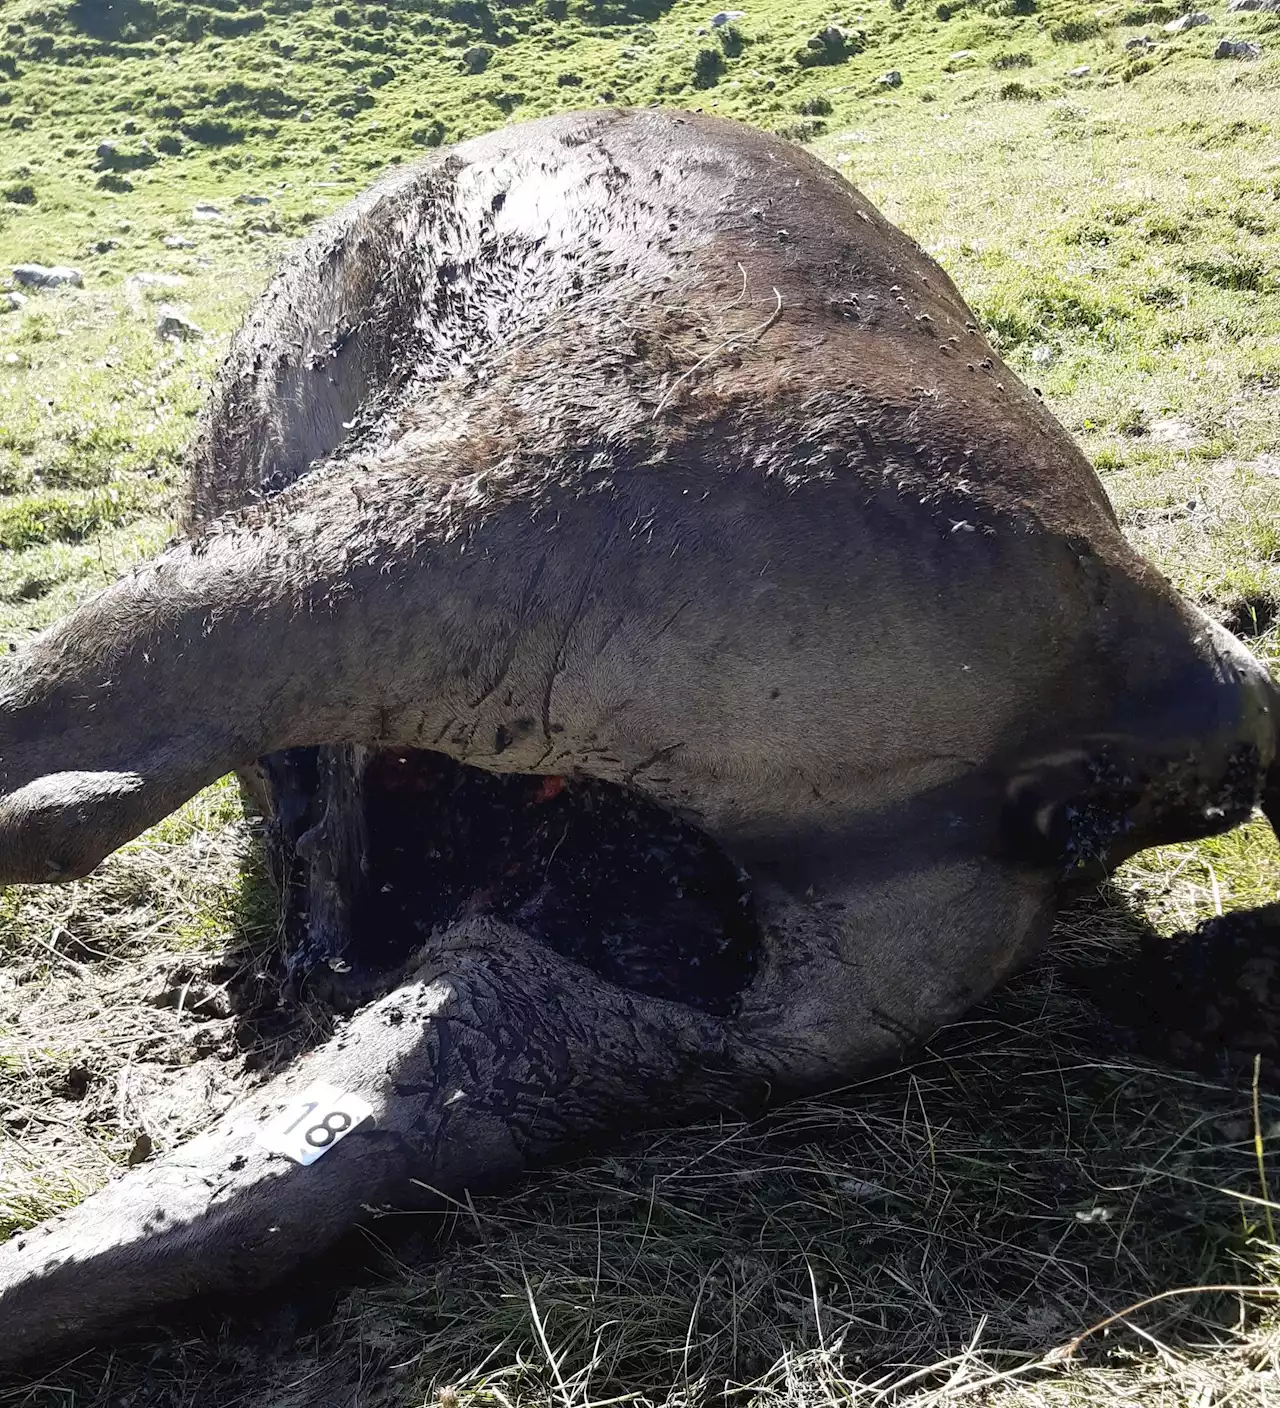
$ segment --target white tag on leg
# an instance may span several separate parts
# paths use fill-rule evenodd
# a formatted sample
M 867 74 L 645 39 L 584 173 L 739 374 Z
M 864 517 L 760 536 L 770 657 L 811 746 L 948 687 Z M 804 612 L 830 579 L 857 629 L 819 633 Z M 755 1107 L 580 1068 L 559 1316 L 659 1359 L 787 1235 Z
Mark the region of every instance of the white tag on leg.
M 348 1134 L 372 1116 L 374 1108 L 361 1097 L 326 1083 L 316 1083 L 291 1100 L 280 1113 L 259 1129 L 258 1142 L 271 1151 L 279 1153 L 304 1166 L 312 1163 Z

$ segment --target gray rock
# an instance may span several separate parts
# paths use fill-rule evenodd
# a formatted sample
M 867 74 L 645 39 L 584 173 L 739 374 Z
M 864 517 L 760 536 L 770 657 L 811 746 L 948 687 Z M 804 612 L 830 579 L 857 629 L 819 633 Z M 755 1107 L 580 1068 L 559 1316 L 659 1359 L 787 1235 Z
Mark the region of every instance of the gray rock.
M 224 221 L 228 218 L 219 207 L 209 201 L 198 201 L 193 208 L 193 218 L 199 221 Z
M 710 24 L 714 29 L 737 21 L 746 18 L 746 12 L 739 10 L 720 11 L 711 18 Z
M 103 255 L 111 252 L 120 247 L 120 241 L 113 238 L 107 237 L 95 241 L 91 247 L 93 253 Z
M 483 72 L 488 65 L 493 53 L 492 49 L 485 45 L 476 45 L 467 49 L 462 56 L 463 63 L 470 73 L 477 74 Z
M 1161 418 L 1151 423 L 1149 430 L 1149 437 L 1152 443 L 1159 444 L 1178 449 L 1190 449 L 1198 443 L 1199 438 L 1194 428 L 1186 422 L 1171 418 Z
M 163 237 L 162 243 L 166 248 L 173 249 L 189 249 L 195 247 L 194 242 L 179 236 L 171 235 Z
M 1254 41 L 1222 39 L 1217 45 L 1213 55 L 1214 59 L 1234 59 L 1250 61 L 1259 59 L 1262 54 L 1261 46 Z
M 157 311 L 156 336 L 162 340 L 171 340 L 190 341 L 202 339 L 205 335 L 203 330 L 179 310 L 171 305 L 161 305 Z
M 172 274 L 148 272 L 137 272 L 127 276 L 124 282 L 127 290 L 140 290 L 150 288 L 174 288 L 182 285 L 185 281 L 182 276 Z
M 1255 12 L 1280 12 L 1280 0 L 1231 0 L 1227 8 L 1229 13 L 1254 11 Z
M 80 270 L 65 266 L 46 267 L 38 264 L 25 264 L 13 267 L 13 277 L 16 282 L 26 287 L 45 289 L 54 289 L 62 287 L 83 287 L 83 276 Z
M 1081 65 L 1074 68 L 1068 72 L 1068 77 L 1073 78 L 1082 78 L 1088 75 L 1091 71 L 1091 65 Z
M 1034 348 L 1031 355 L 1032 364 L 1041 369 L 1050 367 L 1057 361 L 1058 355 L 1056 350 L 1050 346 L 1042 344 Z
M 15 291 L 5 293 L 0 301 L 0 308 L 7 312 L 19 311 L 27 304 L 28 300 L 27 296 Z
M 1202 12 L 1193 13 L 1185 14 L 1165 25 L 1164 29 L 1166 33 L 1176 34 L 1186 32 L 1193 28 L 1213 23 L 1212 18 L 1209 14 Z
M 885 87 L 896 88 L 901 86 L 903 81 L 900 71 L 892 70 L 884 73 L 876 80 L 878 84 Z
M 1148 36 L 1142 35 L 1126 41 L 1124 48 L 1125 52 L 1144 51 L 1156 47 L 1156 42 Z
M 265 196 L 253 194 L 241 194 L 236 197 L 234 201 L 235 205 L 258 206 L 264 206 L 270 204 L 270 198 Z
M 835 51 L 841 50 L 846 42 L 846 33 L 839 26 L 830 25 L 819 31 L 818 37 L 826 47 Z
M 309 110 L 304 109 L 298 116 L 299 123 L 309 123 L 314 121 L 314 114 Z

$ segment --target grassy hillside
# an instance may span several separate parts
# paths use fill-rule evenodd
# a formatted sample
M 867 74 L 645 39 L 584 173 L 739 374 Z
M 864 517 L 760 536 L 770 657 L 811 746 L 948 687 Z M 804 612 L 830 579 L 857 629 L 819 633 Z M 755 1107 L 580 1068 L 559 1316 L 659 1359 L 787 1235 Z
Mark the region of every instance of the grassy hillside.
M 149 548 L 162 530 L 178 454 L 219 347 L 287 242 L 390 164 L 505 121 L 600 102 L 696 104 L 813 142 L 945 263 L 1018 368 L 1034 376 L 1070 428 L 1083 436 L 1121 506 L 1194 594 L 1230 607 L 1277 595 L 1273 540 L 1263 510 L 1276 475 L 1235 467 L 1274 447 L 1274 393 L 1280 384 L 1277 168 L 1273 123 L 1280 14 L 1247 13 L 1167 36 L 1172 9 L 1003 0 L 987 7 L 881 3 L 837 17 L 841 39 L 813 50 L 832 17 L 820 4 L 756 4 L 741 21 L 709 31 L 703 7 L 652 3 L 491 7 L 477 0 L 395 6 L 189 5 L 157 0 L 37 5 L 10 1 L 0 14 L 0 270 L 26 260 L 82 270 L 84 291 L 36 298 L 0 322 L 0 630 L 16 635 L 59 614 L 80 589 L 126 562 L 139 535 Z M 155 305 L 179 302 L 210 337 L 198 344 L 156 344 Z M 1211 59 L 1221 37 L 1255 38 L 1264 48 L 1260 63 Z M 129 285 L 137 273 L 180 278 L 175 287 Z M 1125 44 L 1146 35 L 1154 46 L 1128 53 Z M 202 201 L 222 212 L 197 219 Z
M 391 164 L 503 122 L 601 102 L 682 104 L 739 117 L 813 145 L 946 266 L 1014 367 L 1041 391 L 1096 463 L 1133 541 L 1280 670 L 1280 13 L 1205 8 L 1210 22 L 1170 33 L 1177 6 L 1007 0 L 981 5 L 885 0 L 838 10 L 806 0 L 743 0 L 743 18 L 712 28 L 712 6 L 639 0 L 361 4 L 11 0 L 0 6 L 0 279 L 21 262 L 75 266 L 84 286 L 0 300 L 0 635 L 19 641 L 165 540 L 182 448 L 226 339 L 288 242 Z M 0 1404 L 375 1404 L 701 1402 L 728 1389 L 730 1402 L 1074 1405 L 1085 1401 L 1270 1406 L 1280 1400 L 1280 1324 L 1266 1296 L 1198 1291 L 1170 1297 L 1087 1341 L 1070 1364 L 1044 1357 L 1079 1331 L 1147 1295 L 1200 1286 L 1280 1284 L 1275 1228 L 1280 1095 L 1149 1062 L 1089 1001 L 1088 973 L 1145 927 L 1171 933 L 1211 914 L 1280 899 L 1280 850 L 1260 823 L 1220 840 L 1145 855 L 1062 927 L 1064 959 L 1028 977 L 901 1072 L 755 1127 L 671 1134 L 463 1210 L 443 1252 L 428 1227 L 337 1309 L 321 1295 L 193 1324 L 149 1346 L 90 1356 L 42 1385 L 0 1386 Z M 293 1035 L 245 997 L 270 993 L 273 910 L 234 788 L 223 783 L 71 888 L 0 893 L 0 1236 L 75 1200 L 121 1165 L 200 1129 Z M 162 306 L 174 305 L 203 335 L 158 339 Z M 1213 59 L 1221 39 L 1256 41 L 1260 59 Z

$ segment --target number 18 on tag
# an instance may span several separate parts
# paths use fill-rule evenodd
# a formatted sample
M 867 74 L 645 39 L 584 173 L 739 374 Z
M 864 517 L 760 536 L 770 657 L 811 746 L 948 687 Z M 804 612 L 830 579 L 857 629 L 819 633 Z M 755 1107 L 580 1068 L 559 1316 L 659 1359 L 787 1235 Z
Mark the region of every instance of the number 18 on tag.
M 259 1130 L 259 1142 L 269 1150 L 282 1154 L 304 1166 L 312 1163 L 373 1114 L 373 1107 L 361 1097 L 325 1083 L 316 1083 L 289 1102 L 281 1112 Z

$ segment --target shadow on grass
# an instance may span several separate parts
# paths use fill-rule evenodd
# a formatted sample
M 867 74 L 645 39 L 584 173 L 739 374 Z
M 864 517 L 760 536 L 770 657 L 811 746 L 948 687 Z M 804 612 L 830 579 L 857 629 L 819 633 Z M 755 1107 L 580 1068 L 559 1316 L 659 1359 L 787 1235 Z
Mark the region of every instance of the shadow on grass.
M 585 23 L 604 26 L 631 26 L 655 22 L 663 17 L 673 6 L 675 0 L 578 0 L 573 9 Z M 708 9 L 708 17 L 713 12 Z

